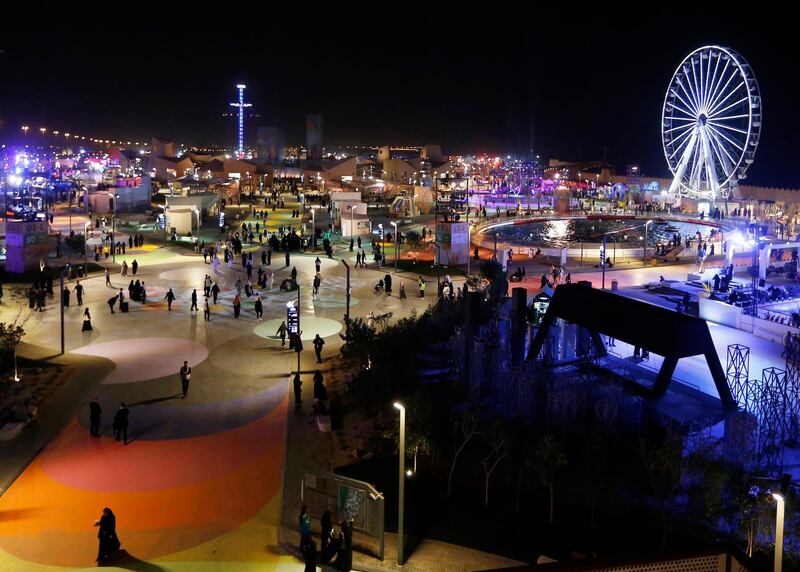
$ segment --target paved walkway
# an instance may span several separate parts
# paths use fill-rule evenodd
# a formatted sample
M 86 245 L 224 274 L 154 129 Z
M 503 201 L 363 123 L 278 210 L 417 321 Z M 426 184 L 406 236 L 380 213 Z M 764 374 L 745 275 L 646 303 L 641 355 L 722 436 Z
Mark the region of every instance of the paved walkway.
M 83 308 L 73 305 L 65 309 L 65 355 L 56 361 L 69 365 L 73 373 L 41 409 L 40 420 L 0 450 L 3 460 L 0 477 L 0 570 L 31 571 L 94 566 L 96 530 L 92 525 L 106 505 L 115 511 L 123 550 L 118 566 L 144 570 L 251 570 L 300 570 L 303 566 L 279 543 L 281 497 L 284 483 L 291 483 L 293 462 L 289 462 L 284 482 L 287 411 L 288 374 L 296 368 L 296 354 L 281 348 L 273 325 L 286 317 L 286 302 L 296 299 L 296 293 L 277 293 L 277 284 L 291 272 L 280 255 L 273 259 L 276 289 L 263 293 L 265 321 L 255 321 L 252 298 L 243 297 L 241 318 L 233 319 L 231 302 L 242 268 L 221 264 L 219 273 L 185 248 L 141 249 L 116 258 L 140 263 L 136 277 L 112 272 L 112 287 L 106 286 L 102 275 L 81 279 L 94 327 L 92 332 L 81 332 Z M 320 295 L 313 299 L 310 287 L 316 254 L 292 255 L 290 264 L 297 268 L 300 291 L 301 325 L 305 338 L 319 332 L 327 339 L 326 355 L 336 354 L 345 306 L 345 269 L 338 257 L 346 256 L 353 268 L 356 256 L 343 247 L 335 260 L 323 259 Z M 401 316 L 431 301 L 410 297 L 404 301 L 373 292 L 373 284 L 387 271 L 352 269 L 351 317 L 365 317 L 370 310 Z M 30 312 L 21 355 L 36 358 L 55 356 L 59 343 L 59 312 L 51 297 L 45 312 Z M 196 287 L 202 304 L 202 280 L 206 273 L 219 283 L 222 293 L 209 322 L 188 307 L 191 290 Z M 121 288 L 126 291 L 131 278 L 146 282 L 148 303 L 130 302 L 131 312 L 111 314 L 106 301 Z M 130 408 L 129 445 L 115 441 L 111 427 L 112 416 L 122 401 Z M 89 437 L 87 402 L 96 395 L 103 408 L 100 438 Z M 183 398 L 177 372 L 185 358 L 194 366 L 189 393 Z M 8 283 L 0 320 L 10 320 L 16 310 Z M 306 390 L 311 392 L 312 351 L 305 351 L 303 365 Z M 169 312 L 164 296 L 171 287 L 178 298 Z M 285 222 L 284 214 L 270 217 L 270 228 Z

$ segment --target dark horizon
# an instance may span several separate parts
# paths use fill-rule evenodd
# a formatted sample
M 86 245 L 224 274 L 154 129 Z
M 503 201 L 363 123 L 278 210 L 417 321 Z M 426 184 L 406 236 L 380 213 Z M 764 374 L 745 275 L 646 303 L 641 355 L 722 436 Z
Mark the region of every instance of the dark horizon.
M 195 145 L 233 145 L 236 119 L 229 117 L 237 83 L 247 83 L 246 100 L 254 104 L 249 112 L 261 116 L 246 123 L 247 145 L 254 145 L 258 125 L 283 127 L 288 145 L 303 144 L 305 114 L 319 113 L 324 116 L 324 145 L 329 148 L 350 145 L 418 145 L 438 142 L 447 154 L 482 152 L 523 154 L 530 147 L 544 159 L 585 160 L 606 158 L 623 173 L 626 164 L 639 163 L 645 176 L 668 176 L 661 145 L 659 123 L 665 90 L 676 67 L 688 53 L 704 44 L 718 44 L 735 49 L 752 65 L 764 103 L 764 124 L 759 148 L 744 184 L 795 188 L 793 149 L 787 145 L 800 126 L 792 105 L 794 81 L 787 72 L 798 49 L 791 44 L 790 18 L 754 25 L 738 16 L 697 17 L 678 33 L 668 31 L 675 10 L 636 20 L 628 12 L 596 14 L 505 16 L 501 19 L 429 14 L 388 27 L 355 24 L 362 15 L 342 9 L 330 18 L 235 32 L 217 23 L 212 29 L 189 21 L 172 25 L 123 27 L 105 35 L 87 31 L 87 39 L 64 21 L 37 23 L 39 33 L 0 35 L 0 73 L 6 84 L 0 92 L 0 142 L 22 141 L 19 125 L 31 124 L 30 142 L 39 141 L 38 126 L 113 139 L 147 140 L 156 135 Z

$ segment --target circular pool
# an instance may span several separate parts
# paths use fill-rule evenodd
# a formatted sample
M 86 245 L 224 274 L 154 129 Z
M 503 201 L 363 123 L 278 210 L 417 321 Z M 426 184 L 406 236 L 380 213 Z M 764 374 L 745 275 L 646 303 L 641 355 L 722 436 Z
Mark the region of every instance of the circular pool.
M 622 247 L 634 248 L 643 246 L 645 231 L 644 226 L 648 219 L 654 221 L 647 226 L 647 241 L 649 246 L 672 240 L 675 234 L 679 234 L 682 239 L 688 236 L 694 237 L 699 230 L 705 239 L 716 225 L 672 220 L 658 220 L 639 218 L 569 218 L 531 221 L 517 221 L 499 226 L 494 226 L 481 231 L 483 240 L 494 240 L 494 233 L 499 233 L 497 239 L 501 243 L 517 247 L 561 248 L 579 245 L 581 243 L 602 243 L 603 235 L 609 233 L 607 243 L 613 242 Z

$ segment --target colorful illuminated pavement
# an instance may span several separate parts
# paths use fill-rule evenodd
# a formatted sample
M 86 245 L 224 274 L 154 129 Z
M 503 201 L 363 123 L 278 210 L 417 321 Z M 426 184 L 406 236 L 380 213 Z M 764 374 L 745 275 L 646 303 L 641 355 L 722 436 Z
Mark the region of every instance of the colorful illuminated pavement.
M 290 274 L 282 256 L 273 257 L 275 289 L 262 295 L 265 314 L 262 323 L 253 318 L 253 298 L 243 297 L 241 318 L 233 319 L 231 305 L 236 279 L 243 276 L 239 263 L 229 269 L 222 263 L 216 276 L 211 265 L 181 249 L 127 253 L 129 265 L 135 256 L 140 266 L 136 277 L 147 283 L 148 304 L 131 303 L 131 313 L 111 315 L 105 301 L 133 278 L 112 274 L 113 289 L 105 286 L 102 276 L 84 280 L 85 300 L 93 315 L 94 332 L 81 333 L 82 309 L 73 304 L 66 312 L 66 351 L 111 360 L 115 368 L 80 400 L 85 404 L 97 395 L 103 409 L 100 439 L 88 436 L 88 407 L 84 406 L 0 498 L 0 571 L 72 569 L 94 566 L 97 549 L 95 521 L 105 506 L 111 507 L 118 519 L 118 531 L 124 552 L 118 567 L 141 570 L 301 570 L 301 564 L 277 545 L 285 445 L 288 374 L 295 367 L 295 354 L 281 348 L 275 330 L 286 314 L 286 302 L 297 299 L 296 293 L 278 293 L 277 285 Z M 311 340 L 317 332 L 326 338 L 328 351 L 337 345 L 345 303 L 345 271 L 339 260 L 323 260 L 320 296 L 311 297 L 315 255 L 292 255 L 291 265 L 296 267 L 302 286 L 300 297 L 302 338 Z M 351 315 L 364 317 L 370 310 L 392 311 L 399 316 L 424 304 L 413 296 L 404 302 L 373 293 L 372 285 L 384 272 L 353 270 Z M 59 313 L 51 304 L 45 313 L 32 313 L 26 326 L 29 343 L 57 348 Z M 200 313 L 189 313 L 191 289 L 197 288 L 202 309 L 202 280 L 209 273 L 223 291 L 208 323 Z M 114 440 L 111 428 L 112 415 L 122 400 L 130 407 L 129 446 Z M 189 395 L 182 399 L 177 372 L 185 358 L 194 367 Z M 172 287 L 178 299 L 168 313 L 163 296 Z M 315 370 L 312 352 L 307 350 L 302 369 Z M 352 266 L 356 253 L 345 252 Z M 3 305 L 3 316 L 13 308 Z

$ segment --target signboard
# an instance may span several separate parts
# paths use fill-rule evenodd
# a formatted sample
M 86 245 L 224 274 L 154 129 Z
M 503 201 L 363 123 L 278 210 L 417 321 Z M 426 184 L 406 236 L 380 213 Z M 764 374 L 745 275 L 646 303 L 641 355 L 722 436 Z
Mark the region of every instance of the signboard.
M 289 334 L 299 334 L 299 315 L 298 310 L 293 303 L 287 304 L 287 326 Z

